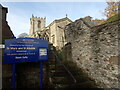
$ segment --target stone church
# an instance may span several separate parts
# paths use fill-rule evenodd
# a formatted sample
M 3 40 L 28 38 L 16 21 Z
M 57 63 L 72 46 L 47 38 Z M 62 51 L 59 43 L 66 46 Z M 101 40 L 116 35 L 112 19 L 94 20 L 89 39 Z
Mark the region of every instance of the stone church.
M 30 29 L 29 36 L 35 38 L 44 38 L 42 39 L 47 40 L 54 45 L 57 49 L 61 49 L 67 42 L 66 42 L 64 29 L 66 25 L 70 24 L 72 22 L 67 16 L 63 18 L 54 20 L 54 21 L 47 26 L 45 26 L 46 22 L 46 18 L 36 17 L 35 18 L 32 14 L 32 18 L 30 18 Z

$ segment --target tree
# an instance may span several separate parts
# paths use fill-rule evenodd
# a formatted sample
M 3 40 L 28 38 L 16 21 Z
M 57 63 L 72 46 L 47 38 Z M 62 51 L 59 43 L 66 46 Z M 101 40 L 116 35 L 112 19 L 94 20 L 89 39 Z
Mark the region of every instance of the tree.
M 18 38 L 23 38 L 28 37 L 28 34 L 26 33 L 20 33 L 22 34 L 18 35 Z
M 104 15 L 108 18 L 113 16 L 117 14 L 118 14 L 118 8 L 120 4 L 120 2 L 118 1 L 112 0 L 110 0 L 106 2 L 108 6 L 105 8 Z

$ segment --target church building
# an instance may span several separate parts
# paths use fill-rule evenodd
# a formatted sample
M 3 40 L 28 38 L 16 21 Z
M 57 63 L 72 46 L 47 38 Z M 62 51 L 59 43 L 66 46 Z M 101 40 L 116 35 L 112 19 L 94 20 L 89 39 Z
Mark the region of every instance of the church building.
M 32 18 L 30 20 L 30 31 L 29 35 L 30 37 L 39 38 L 44 38 L 42 39 L 47 40 L 51 43 L 58 49 L 60 49 L 67 43 L 65 39 L 65 34 L 64 30 L 65 26 L 72 22 L 66 15 L 66 17 L 61 19 L 57 19 L 55 20 L 46 27 L 45 26 L 46 22 L 46 18 L 34 17 L 32 14 Z

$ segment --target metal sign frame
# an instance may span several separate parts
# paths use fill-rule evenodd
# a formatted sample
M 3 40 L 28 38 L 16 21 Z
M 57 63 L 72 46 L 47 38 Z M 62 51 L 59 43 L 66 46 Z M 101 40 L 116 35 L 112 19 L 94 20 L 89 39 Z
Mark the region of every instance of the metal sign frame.
M 12 39 L 7 39 L 5 40 L 5 44 L 4 59 L 5 59 L 4 62 L 5 63 L 7 64 L 12 63 L 12 89 L 15 90 L 16 86 L 15 87 L 16 73 L 16 65 L 15 63 L 29 62 L 33 62 L 40 61 L 40 90 L 42 90 L 43 86 L 43 74 L 42 65 L 42 61 L 44 61 L 48 60 L 48 41 L 43 40 L 39 39 L 31 38 L 17 38 Z
M 19 38 L 17 39 L 6 39 L 5 42 L 5 49 L 4 53 L 5 51 L 4 57 L 5 55 L 5 59 L 4 63 L 14 63 L 29 62 L 35 62 L 43 60 L 48 60 L 48 45 L 48 41 L 38 39 L 32 38 Z M 39 49 L 41 49 L 44 48 L 47 50 L 46 53 L 46 55 L 44 55 L 40 56 L 39 53 Z

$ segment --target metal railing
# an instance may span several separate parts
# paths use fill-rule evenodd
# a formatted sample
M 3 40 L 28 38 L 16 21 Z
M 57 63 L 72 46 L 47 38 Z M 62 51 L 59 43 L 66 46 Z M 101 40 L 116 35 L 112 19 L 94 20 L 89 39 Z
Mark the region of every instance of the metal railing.
M 54 50 L 53 48 L 52 51 L 55 56 L 58 63 L 63 66 L 70 76 L 73 80 L 75 84 L 77 82 L 75 78 L 68 68 L 65 66 L 59 58 L 55 51 Z

